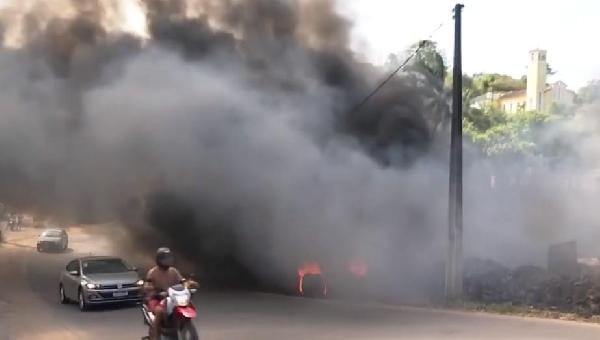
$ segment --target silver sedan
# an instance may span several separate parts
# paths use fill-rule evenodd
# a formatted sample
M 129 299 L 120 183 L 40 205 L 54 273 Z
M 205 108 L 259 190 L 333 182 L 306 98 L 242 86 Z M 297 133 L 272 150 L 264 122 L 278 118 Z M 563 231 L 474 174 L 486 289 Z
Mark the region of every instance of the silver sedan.
M 93 256 L 80 258 L 70 261 L 61 273 L 59 287 L 59 297 L 61 303 L 67 303 L 71 301 L 77 302 L 81 311 L 86 311 L 90 306 L 95 305 L 111 303 L 140 302 L 142 298 L 142 289 L 144 282 L 140 278 L 136 268 L 130 266 L 122 259 L 115 257 L 106 257 Z
M 37 250 L 40 252 L 45 251 L 49 249 L 53 249 L 61 251 L 65 251 L 68 246 L 68 236 L 65 230 L 61 229 L 48 229 L 43 232 L 39 237 L 37 243 Z

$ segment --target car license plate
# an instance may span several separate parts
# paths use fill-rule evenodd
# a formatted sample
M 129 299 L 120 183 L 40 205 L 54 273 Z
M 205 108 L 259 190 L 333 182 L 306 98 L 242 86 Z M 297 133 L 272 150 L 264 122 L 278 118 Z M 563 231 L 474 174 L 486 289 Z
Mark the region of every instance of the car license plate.
M 113 292 L 113 297 L 124 297 L 128 295 L 129 294 L 125 291 L 119 291 L 117 292 Z

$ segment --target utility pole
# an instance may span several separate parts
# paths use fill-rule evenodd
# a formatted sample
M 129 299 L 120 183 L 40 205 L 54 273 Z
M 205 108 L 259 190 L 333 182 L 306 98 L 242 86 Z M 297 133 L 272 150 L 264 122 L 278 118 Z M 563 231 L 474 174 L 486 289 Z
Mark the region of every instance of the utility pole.
M 453 76 L 453 89 L 451 131 L 451 137 L 449 173 L 449 203 L 448 208 L 449 242 L 445 284 L 447 301 L 451 302 L 462 297 L 463 287 L 462 256 L 463 218 L 462 193 L 462 66 L 461 43 L 461 11 L 464 6 L 461 4 L 456 4 L 454 8 L 455 34 Z

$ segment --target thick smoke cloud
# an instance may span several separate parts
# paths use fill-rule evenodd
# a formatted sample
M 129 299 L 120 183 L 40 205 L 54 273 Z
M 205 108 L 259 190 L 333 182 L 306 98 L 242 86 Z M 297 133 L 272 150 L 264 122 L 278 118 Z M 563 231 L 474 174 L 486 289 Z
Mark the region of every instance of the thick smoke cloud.
M 436 284 L 445 252 L 447 192 L 447 132 L 448 99 L 441 86 L 432 76 L 414 69 L 398 76 L 360 110 L 351 110 L 383 74 L 378 68 L 357 61 L 348 47 L 350 22 L 336 14 L 333 1 L 146 0 L 140 3 L 147 31 L 142 35 L 120 26 L 125 1 L 101 0 L 65 1 L 51 5 L 44 1 L 15 1 L 0 15 L 5 45 L 0 52 L 0 153 L 0 199 L 14 206 L 84 222 L 121 218 L 144 247 L 167 243 L 198 264 L 206 278 L 230 282 L 250 278 L 275 286 L 293 286 L 296 265 L 306 260 L 320 260 L 329 272 L 342 271 L 347 261 L 364 260 L 369 266 L 369 284 L 381 294 L 415 298 Z M 570 146 L 574 155 L 553 163 L 541 158 L 535 162 L 512 159 L 496 162 L 481 158 L 467 146 L 465 162 L 465 244 L 467 256 L 493 257 L 507 264 L 543 263 L 548 244 L 572 238 L 580 240 L 582 255 L 595 255 L 597 184 L 593 174 L 597 164 L 597 105 L 590 103 L 577 113 L 579 118 L 544 131 L 541 137 L 550 141 L 558 139 Z
M 597 246 L 600 236 L 597 226 L 600 215 L 595 207 L 600 198 L 599 165 L 598 161 L 600 141 L 598 135 L 600 104 L 597 100 L 590 100 L 555 116 L 553 121 L 534 131 L 539 146 L 544 153 L 525 158 L 509 157 L 497 160 L 486 160 L 473 156 L 465 162 L 469 165 L 465 197 L 466 203 L 470 208 L 466 210 L 465 222 L 467 254 L 483 257 L 490 257 L 512 266 L 526 264 L 547 265 L 548 245 L 575 239 L 578 243 L 579 257 L 596 257 L 600 255 Z
M 437 160 L 425 156 L 434 152 L 447 110 L 443 93 L 432 91 L 427 77 L 416 73 L 404 74 L 360 111 L 348 112 L 382 74 L 377 68 L 357 62 L 347 47 L 350 23 L 337 15 L 330 1 L 174 1 L 146 0 L 143 4 L 148 30 L 146 37 L 130 34 L 116 26 L 114 18 L 120 18 L 118 1 L 65 1 L 61 10 L 40 1 L 16 2 L 2 14 L 4 27 L 20 27 L 4 34 L 21 37 L 21 44 L 0 50 L 1 79 L 0 174 L 2 200 L 15 206 L 82 222 L 121 217 L 138 236 L 172 245 L 185 256 L 198 261 L 208 277 L 223 280 L 249 276 L 277 286 L 293 286 L 296 265 L 305 260 L 317 260 L 335 270 L 354 258 L 367 261 L 374 276 L 387 274 L 389 286 L 411 288 L 444 253 L 441 241 L 446 187 L 442 156 Z M 413 279 L 394 273 L 413 272 Z M 433 255 L 419 260 L 425 249 Z

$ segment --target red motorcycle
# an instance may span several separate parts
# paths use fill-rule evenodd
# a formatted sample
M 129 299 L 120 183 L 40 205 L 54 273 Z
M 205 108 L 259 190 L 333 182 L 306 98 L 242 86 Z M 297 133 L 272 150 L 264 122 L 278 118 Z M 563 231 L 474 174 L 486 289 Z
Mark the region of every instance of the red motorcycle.
M 196 310 L 192 303 L 192 296 L 197 289 L 189 289 L 181 284 L 172 286 L 167 290 L 164 303 L 166 307 L 167 315 L 166 320 L 162 326 L 159 333 L 159 339 L 180 340 L 197 340 L 199 337 L 196 329 L 192 321 L 197 315 Z M 146 304 L 142 304 L 142 311 L 144 319 L 144 323 L 150 327 L 154 324 L 156 317 Z

